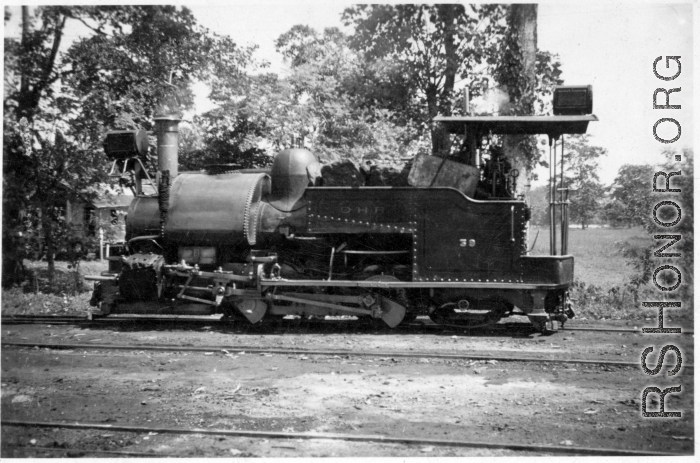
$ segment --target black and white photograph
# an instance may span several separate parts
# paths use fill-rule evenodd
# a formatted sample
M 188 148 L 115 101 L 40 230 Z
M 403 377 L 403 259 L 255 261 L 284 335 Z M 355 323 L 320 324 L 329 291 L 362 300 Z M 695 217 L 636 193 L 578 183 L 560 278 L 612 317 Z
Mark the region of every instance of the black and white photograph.
M 396 459 L 544 457 L 561 462 L 587 456 L 602 461 L 632 456 L 635 461 L 689 461 L 695 455 L 694 342 L 694 150 L 697 143 L 698 1 L 494 3 L 371 3 L 263 0 L 156 2 L 13 3 L 4 5 L 3 90 L 0 458 L 59 458 Z

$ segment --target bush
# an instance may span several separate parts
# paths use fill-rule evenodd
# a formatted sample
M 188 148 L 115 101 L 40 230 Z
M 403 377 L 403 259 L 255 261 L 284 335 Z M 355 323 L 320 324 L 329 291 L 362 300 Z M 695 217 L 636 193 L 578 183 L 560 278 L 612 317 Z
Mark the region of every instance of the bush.
M 37 293 L 73 296 L 92 291 L 92 285 L 84 281 L 84 274 L 94 274 L 98 275 L 102 272 L 107 270 L 108 266 L 106 261 L 95 261 L 91 262 L 87 261 L 67 262 L 55 261 L 55 270 L 53 283 L 49 282 L 47 263 L 44 261 L 34 261 L 24 260 L 24 265 L 28 274 L 28 278 L 16 288 L 26 293 Z
M 651 320 L 655 321 L 658 316 L 658 308 L 642 308 L 641 301 L 659 301 L 658 291 L 645 285 L 637 285 L 633 281 L 621 286 L 614 286 L 607 290 L 595 285 L 589 285 L 577 279 L 571 287 L 571 297 L 576 317 L 580 319 L 609 320 Z M 692 326 L 693 316 L 692 304 L 679 310 L 665 310 L 665 320 L 681 320 L 687 322 L 686 326 Z
M 28 276 L 27 281 L 23 282 L 20 287 L 26 292 L 50 294 L 59 295 L 64 294 L 72 296 L 92 289 L 85 282 L 80 267 L 76 267 L 68 263 L 62 263 L 56 262 L 56 267 L 54 275 L 53 282 L 49 282 L 48 271 L 44 262 L 30 262 L 25 264 L 28 270 Z
M 2 290 L 2 315 L 43 315 L 47 314 L 72 315 L 86 315 L 90 309 L 89 303 L 92 292 L 92 284 L 86 283 L 83 278 L 83 274 L 98 274 L 103 271 L 107 270 L 107 262 L 78 262 L 78 269 L 73 264 L 65 262 L 56 262 L 56 270 L 53 284 L 49 284 L 48 277 L 47 263 L 42 261 L 24 261 L 30 277 L 19 286 Z
M 69 296 L 65 294 L 27 293 L 22 288 L 17 287 L 13 288 L 2 290 L 2 317 L 17 315 L 68 315 L 83 316 L 87 314 L 91 308 L 89 304 L 91 292 L 85 292 L 75 296 Z

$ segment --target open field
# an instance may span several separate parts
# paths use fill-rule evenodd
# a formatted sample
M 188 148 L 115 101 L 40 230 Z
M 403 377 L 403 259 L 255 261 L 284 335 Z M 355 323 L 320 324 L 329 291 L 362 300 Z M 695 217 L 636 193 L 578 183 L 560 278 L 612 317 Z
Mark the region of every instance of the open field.
M 634 246 L 645 247 L 651 242 L 651 237 L 640 228 L 634 228 L 599 228 L 582 230 L 573 228 L 569 230 L 569 254 L 575 255 L 575 278 L 589 285 L 595 285 L 607 290 L 614 286 L 622 286 L 636 273 L 630 261 L 622 255 L 621 245 L 626 242 Z M 532 255 L 549 255 L 549 229 L 532 227 L 530 231 L 529 246 Z M 557 249 L 560 245 L 560 235 L 557 235 Z

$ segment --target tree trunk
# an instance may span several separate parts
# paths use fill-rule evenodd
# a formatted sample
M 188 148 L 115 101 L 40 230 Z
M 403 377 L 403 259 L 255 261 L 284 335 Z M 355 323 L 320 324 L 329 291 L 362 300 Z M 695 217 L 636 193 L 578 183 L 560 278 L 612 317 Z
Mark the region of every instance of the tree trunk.
M 442 41 L 444 47 L 446 60 L 443 86 L 438 95 L 437 87 L 426 93 L 428 104 L 429 116 L 430 120 L 439 115 L 452 116 L 452 96 L 460 63 L 457 55 L 458 45 L 455 39 L 456 32 L 455 19 L 459 14 L 465 14 L 463 5 L 445 4 L 437 6 L 439 20 L 444 26 Z M 432 131 L 431 136 L 434 155 L 449 155 L 450 143 L 449 132 L 439 123 Z
M 443 43 L 446 60 L 444 77 L 445 81 L 440 95 L 439 104 L 439 111 L 446 116 L 451 116 L 452 108 L 452 101 L 451 97 L 453 92 L 460 59 L 457 55 L 458 45 L 455 40 L 456 31 L 455 22 L 455 18 L 464 8 L 460 5 L 439 5 L 438 10 L 441 22 L 444 24 Z
M 24 268 L 22 256 L 22 247 L 19 239 L 15 234 L 18 228 L 12 227 L 7 223 L 3 223 L 2 254 L 2 287 L 8 288 L 21 283 L 26 279 L 26 269 Z
M 18 121 L 25 116 L 29 122 L 33 121 L 34 112 L 38 104 L 35 93 L 30 87 L 30 79 L 28 69 L 20 65 L 19 67 L 20 75 L 20 89 L 17 98 L 17 111 L 16 116 Z M 29 54 L 32 47 L 31 41 L 29 35 L 31 31 L 31 17 L 28 6 L 22 6 L 22 34 L 20 48 L 23 54 Z
M 38 71 L 39 77 L 31 84 L 29 74 L 38 74 L 32 69 L 26 69 L 20 65 L 20 72 L 21 76 L 19 93 L 17 97 L 17 120 L 19 121 L 22 117 L 26 117 L 28 121 L 33 122 L 33 117 L 37 110 L 43 93 L 52 83 L 51 76 L 54 70 L 67 17 L 62 15 L 59 23 L 55 25 L 52 47 L 49 55 L 43 63 L 38 63 L 41 67 Z M 27 6 L 22 6 L 22 39 L 20 47 L 23 53 L 29 54 L 34 46 L 29 35 L 31 31 L 31 16 Z
M 30 29 L 30 21 L 29 6 L 21 6 L 22 16 L 22 31 L 21 44 L 20 49 L 25 51 L 29 48 L 28 37 Z M 29 79 L 26 73 L 22 71 L 21 75 L 20 88 L 20 94 L 24 94 L 27 93 L 29 86 Z
M 510 27 L 516 44 L 518 56 L 522 70 L 522 76 L 525 80 L 525 86 L 520 88 L 517 96 L 521 105 L 524 115 L 531 115 L 534 111 L 534 90 L 536 86 L 536 64 L 537 42 L 537 18 L 538 6 L 535 4 L 515 4 L 510 6 L 508 21 Z
M 508 87 L 508 91 L 512 102 L 516 103 L 516 115 L 534 115 L 534 109 L 536 78 L 537 24 L 537 4 L 514 4 L 509 6 L 509 13 L 507 19 L 509 29 L 507 38 L 512 44 L 511 50 L 520 67 L 517 72 L 520 85 L 516 87 L 512 84 L 505 83 Z M 520 173 L 517 179 L 516 194 L 528 195 L 532 178 L 533 159 L 538 155 L 532 152 L 533 148 L 526 142 L 533 137 L 526 137 L 514 135 L 504 137 L 504 144 L 505 152 L 509 155 L 511 164 Z
M 48 282 L 50 287 L 53 287 L 55 272 L 55 263 L 54 259 L 55 249 L 55 245 L 53 237 L 53 222 L 47 208 L 42 208 L 41 211 L 42 229 L 44 237 L 44 243 L 46 250 L 46 255 L 48 267 Z
M 431 134 L 432 148 L 432 155 L 446 155 L 449 148 L 449 134 L 443 124 L 432 124 Z M 426 90 L 426 99 L 428 107 L 428 115 L 430 121 L 439 114 L 439 107 L 437 87 L 431 85 Z

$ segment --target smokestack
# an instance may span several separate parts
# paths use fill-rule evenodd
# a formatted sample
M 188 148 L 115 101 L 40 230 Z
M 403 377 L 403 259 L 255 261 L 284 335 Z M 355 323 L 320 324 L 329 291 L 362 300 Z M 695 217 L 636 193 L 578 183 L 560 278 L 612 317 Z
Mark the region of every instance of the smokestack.
M 155 117 L 157 141 L 158 171 L 157 179 L 158 189 L 158 201 L 160 216 L 160 236 L 163 237 L 168 215 L 170 192 L 170 186 L 175 177 L 178 175 L 178 144 L 179 138 L 178 127 L 180 120 L 178 116 L 172 114 L 170 115 L 163 115 Z
M 156 116 L 155 121 L 155 129 L 157 136 L 157 145 L 158 167 L 158 172 L 169 171 L 169 177 L 172 181 L 178 174 L 178 142 L 179 138 L 178 127 L 180 120 L 178 115 L 166 115 Z

